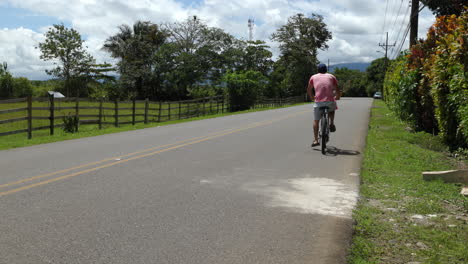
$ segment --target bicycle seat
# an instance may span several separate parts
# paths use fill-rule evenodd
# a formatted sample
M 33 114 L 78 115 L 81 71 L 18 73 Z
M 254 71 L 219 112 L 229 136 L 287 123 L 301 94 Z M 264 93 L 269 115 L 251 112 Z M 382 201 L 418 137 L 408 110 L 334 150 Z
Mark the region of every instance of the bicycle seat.
M 327 110 L 330 108 L 327 106 L 323 106 L 318 108 L 320 109 L 318 110 Z

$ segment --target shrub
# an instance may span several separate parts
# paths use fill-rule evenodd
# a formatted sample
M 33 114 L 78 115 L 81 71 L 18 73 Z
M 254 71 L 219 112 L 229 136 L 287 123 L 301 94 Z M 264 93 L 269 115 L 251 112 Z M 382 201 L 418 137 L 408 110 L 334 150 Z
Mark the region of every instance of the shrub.
M 228 73 L 224 76 L 224 80 L 226 83 L 229 97 L 230 109 L 232 111 L 238 111 L 250 109 L 255 103 L 257 99 L 261 96 L 264 89 L 267 83 L 265 78 L 262 73 L 255 71 L 247 71 L 238 73 L 234 72 L 232 73 Z
M 78 132 L 79 122 L 79 117 L 73 114 L 68 114 L 68 116 L 63 117 L 63 124 L 64 122 L 63 130 L 68 133 L 74 133 Z
M 409 53 L 398 58 L 391 65 L 387 73 L 384 85 L 384 97 L 389 107 L 403 119 L 409 122 L 419 131 L 424 131 L 436 134 L 440 132 L 440 136 L 452 151 L 458 148 L 468 148 L 468 83 L 466 76 L 468 65 L 468 11 L 458 17 L 454 15 L 438 17 L 436 22 L 428 32 L 427 39 L 412 47 Z

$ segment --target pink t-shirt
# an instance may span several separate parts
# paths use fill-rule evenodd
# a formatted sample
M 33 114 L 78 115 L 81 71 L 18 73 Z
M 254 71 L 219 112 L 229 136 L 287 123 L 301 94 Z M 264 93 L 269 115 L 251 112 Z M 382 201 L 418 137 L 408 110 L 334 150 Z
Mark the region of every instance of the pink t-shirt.
M 312 76 L 309 81 L 309 84 L 313 85 L 313 86 L 315 90 L 315 102 L 335 101 L 334 95 L 333 92 L 338 84 L 336 77 L 333 75 L 328 73 L 324 73 L 324 74 L 319 73 Z

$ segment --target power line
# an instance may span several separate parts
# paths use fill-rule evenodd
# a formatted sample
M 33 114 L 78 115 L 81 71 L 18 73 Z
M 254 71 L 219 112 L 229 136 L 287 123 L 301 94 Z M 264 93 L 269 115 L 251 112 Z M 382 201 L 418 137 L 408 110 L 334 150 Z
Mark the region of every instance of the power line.
M 379 43 L 382 42 L 382 39 L 384 35 L 385 31 L 386 22 L 388 7 L 388 1 L 390 0 L 386 0 L 386 5 L 385 12 L 384 21 L 382 29 L 382 33 L 381 38 L 379 42 Z
M 404 34 L 404 36 L 401 41 L 401 45 L 400 43 L 398 50 L 394 55 L 395 55 L 394 58 L 396 58 L 398 56 L 402 49 L 405 42 L 406 42 L 406 38 L 409 32 L 411 23 L 409 22 L 407 26 L 407 28 Z M 414 14 L 410 16 L 410 22 L 412 17 L 417 16 L 417 15 L 427 6 L 423 4 L 418 11 Z
M 396 32 L 397 31 L 392 29 L 395 29 L 396 21 L 397 21 L 400 14 L 400 13 L 403 3 L 406 0 L 401 0 L 400 5 L 396 14 L 395 17 L 394 21 L 392 25 L 391 36 L 393 36 Z M 392 39 L 392 37 L 389 38 Z
M 396 35 L 397 37 L 395 41 L 395 43 L 398 43 L 400 39 L 402 30 L 403 30 L 403 28 L 406 23 L 407 18 L 409 14 L 410 7 L 409 4 L 406 10 L 405 14 L 399 29 L 397 35 Z M 392 57 L 394 53 L 394 48 L 392 48 L 392 55 L 389 57 Z

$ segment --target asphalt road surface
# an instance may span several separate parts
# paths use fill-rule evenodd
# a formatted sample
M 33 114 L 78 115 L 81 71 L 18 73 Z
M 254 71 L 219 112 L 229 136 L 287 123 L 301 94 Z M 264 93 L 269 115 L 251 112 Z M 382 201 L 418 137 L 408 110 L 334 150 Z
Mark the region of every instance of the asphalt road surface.
M 0 263 L 68 263 L 212 263 L 216 264 L 233 263 L 245 264 L 256 263 L 344 263 L 350 241 L 352 224 L 351 211 L 358 197 L 359 173 L 372 99 L 345 98 L 339 102 L 336 123 L 337 131 L 331 135 L 329 155 L 322 155 L 319 147 L 312 148 L 312 105 L 307 105 L 217 118 L 29 147 L 0 152 Z

